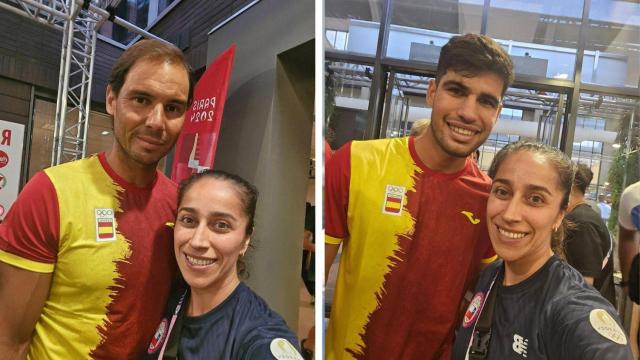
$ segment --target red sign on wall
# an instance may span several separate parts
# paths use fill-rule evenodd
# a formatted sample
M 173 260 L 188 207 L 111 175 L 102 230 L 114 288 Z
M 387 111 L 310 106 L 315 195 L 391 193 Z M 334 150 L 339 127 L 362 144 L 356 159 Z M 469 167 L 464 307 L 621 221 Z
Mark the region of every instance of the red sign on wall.
M 235 44 L 226 50 L 216 59 L 211 63 L 196 85 L 194 91 L 193 102 L 185 115 L 185 122 L 180 136 L 177 141 L 175 155 L 173 163 L 171 178 L 178 183 L 193 174 L 200 171 L 213 168 L 214 161 L 225 100 L 233 63 Z

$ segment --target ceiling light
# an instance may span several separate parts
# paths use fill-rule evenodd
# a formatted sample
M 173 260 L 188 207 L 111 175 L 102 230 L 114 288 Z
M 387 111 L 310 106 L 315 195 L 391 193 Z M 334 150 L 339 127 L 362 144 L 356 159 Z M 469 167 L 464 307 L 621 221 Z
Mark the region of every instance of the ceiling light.
M 101 132 L 101 135 L 105 136 L 110 134 L 110 131 L 105 130 Z

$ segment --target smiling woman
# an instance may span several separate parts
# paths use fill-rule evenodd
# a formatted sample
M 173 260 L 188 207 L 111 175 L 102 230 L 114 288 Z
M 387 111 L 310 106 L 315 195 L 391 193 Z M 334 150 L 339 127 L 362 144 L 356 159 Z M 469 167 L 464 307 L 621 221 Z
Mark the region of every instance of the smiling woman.
M 182 183 L 178 195 L 178 212 L 174 230 L 174 251 L 179 268 L 186 284 L 176 286 L 168 305 L 166 315 L 158 327 L 148 349 L 148 359 L 199 359 L 203 358 L 224 359 L 302 359 L 297 350 L 298 341 L 281 317 L 269 308 L 266 302 L 240 281 L 243 265 L 242 258 L 248 249 L 254 228 L 254 219 L 258 194 L 255 187 L 238 176 L 224 172 L 208 170 L 193 176 Z
M 573 179 L 573 167 L 570 160 L 560 151 L 542 144 L 519 142 L 504 147 L 496 156 L 489 171 L 493 183 L 487 206 L 487 225 L 493 247 L 500 258 L 481 273 L 474 298 L 469 306 L 457 335 L 452 359 L 500 359 L 525 357 L 535 359 L 632 359 L 629 346 L 616 311 L 595 289 L 585 283 L 580 273 L 565 263 L 557 253 L 561 251 L 564 221 Z

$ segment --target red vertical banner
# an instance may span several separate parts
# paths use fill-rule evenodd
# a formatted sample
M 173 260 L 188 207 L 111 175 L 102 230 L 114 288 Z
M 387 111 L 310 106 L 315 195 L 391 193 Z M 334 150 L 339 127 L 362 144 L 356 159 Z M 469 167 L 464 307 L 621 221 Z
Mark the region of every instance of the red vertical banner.
M 183 129 L 177 141 L 171 176 L 172 180 L 178 183 L 193 174 L 202 170 L 213 168 L 219 133 L 227 91 L 231 73 L 236 45 L 234 44 L 226 50 L 210 64 L 196 85 L 194 91 L 193 102 L 186 112 Z

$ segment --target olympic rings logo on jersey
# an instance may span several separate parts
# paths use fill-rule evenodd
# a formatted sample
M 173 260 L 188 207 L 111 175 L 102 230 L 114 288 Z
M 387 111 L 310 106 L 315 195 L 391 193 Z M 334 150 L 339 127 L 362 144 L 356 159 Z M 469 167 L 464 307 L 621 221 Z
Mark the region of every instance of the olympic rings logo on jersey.
M 103 242 L 112 241 L 116 240 L 116 226 L 115 211 L 110 208 L 94 208 L 95 216 L 95 224 L 96 238 L 95 236 L 97 242 Z
M 114 215 L 114 213 L 113 209 L 107 208 L 103 208 L 105 209 L 95 209 L 95 212 L 96 216 L 101 217 L 109 217 Z
M 406 187 L 395 185 L 388 184 L 385 188 L 385 195 L 382 208 L 382 213 L 390 215 L 400 216 L 404 202 L 404 196 L 406 191 Z

